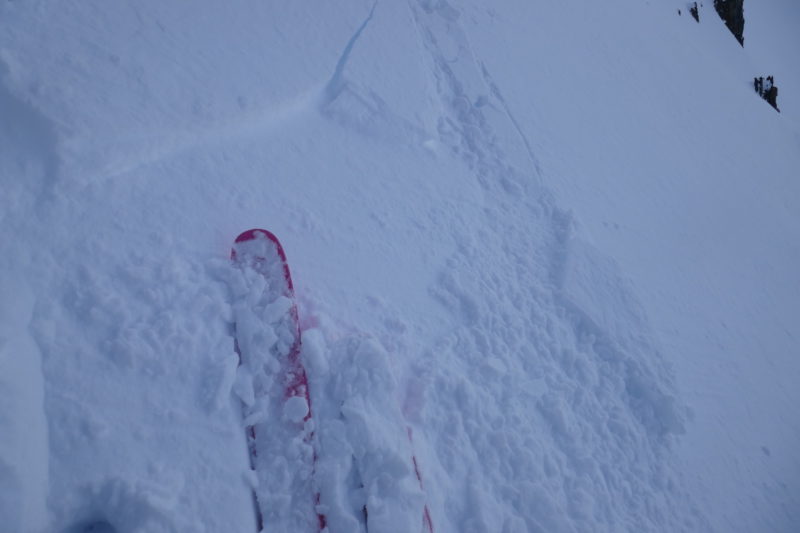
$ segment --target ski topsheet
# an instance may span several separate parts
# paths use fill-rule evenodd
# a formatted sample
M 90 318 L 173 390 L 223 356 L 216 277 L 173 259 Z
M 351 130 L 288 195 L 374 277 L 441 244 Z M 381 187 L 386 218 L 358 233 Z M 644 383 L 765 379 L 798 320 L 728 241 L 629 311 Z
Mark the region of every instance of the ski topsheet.
M 325 517 L 316 510 L 319 497 L 313 478 L 316 460 L 314 445 L 314 424 L 306 372 L 300 357 L 302 344 L 291 276 L 285 254 L 279 240 L 269 230 L 253 229 L 242 233 L 236 239 L 231 252 L 231 259 L 238 268 L 232 285 L 234 296 L 235 342 L 240 362 L 234 389 L 242 401 L 251 464 L 256 480 L 254 488 L 258 526 L 265 531 L 318 531 L 325 528 Z

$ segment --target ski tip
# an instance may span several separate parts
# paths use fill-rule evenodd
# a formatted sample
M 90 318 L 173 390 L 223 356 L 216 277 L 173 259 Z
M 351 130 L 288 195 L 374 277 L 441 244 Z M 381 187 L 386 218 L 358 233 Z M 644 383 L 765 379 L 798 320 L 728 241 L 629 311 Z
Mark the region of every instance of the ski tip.
M 276 248 L 279 256 L 284 263 L 286 262 L 286 255 L 280 242 L 276 236 L 271 232 L 267 230 L 258 228 L 254 228 L 243 232 L 236 237 L 231 253 L 231 259 L 236 259 L 236 244 L 262 239 L 272 242 Z
M 261 238 L 266 238 L 278 244 L 278 238 L 271 232 L 267 230 L 258 228 L 254 228 L 243 232 L 235 239 L 234 243 L 244 242 Z
M 248 247 L 245 243 L 250 243 L 254 241 L 267 241 L 273 245 L 283 265 L 284 276 L 287 286 L 287 295 L 292 296 L 294 288 L 288 264 L 286 255 L 280 242 L 276 236 L 270 231 L 258 228 L 254 228 L 243 232 L 236 238 L 231 249 L 230 258 L 234 261 L 238 261 L 239 258 L 237 248 L 244 248 Z M 244 252 L 243 249 L 238 250 Z

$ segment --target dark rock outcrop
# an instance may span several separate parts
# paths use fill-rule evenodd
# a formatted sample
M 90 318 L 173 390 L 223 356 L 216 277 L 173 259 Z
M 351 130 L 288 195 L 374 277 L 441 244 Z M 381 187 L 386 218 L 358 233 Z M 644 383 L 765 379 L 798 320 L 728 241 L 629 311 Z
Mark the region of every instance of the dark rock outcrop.
M 764 76 L 754 78 L 754 88 L 757 93 L 773 107 L 776 111 L 780 112 L 777 103 L 778 88 L 775 85 L 773 76 L 767 76 L 765 80 Z
M 743 32 L 744 28 L 743 0 L 714 0 L 714 6 L 717 12 L 728 28 L 733 34 L 742 46 L 744 42 Z

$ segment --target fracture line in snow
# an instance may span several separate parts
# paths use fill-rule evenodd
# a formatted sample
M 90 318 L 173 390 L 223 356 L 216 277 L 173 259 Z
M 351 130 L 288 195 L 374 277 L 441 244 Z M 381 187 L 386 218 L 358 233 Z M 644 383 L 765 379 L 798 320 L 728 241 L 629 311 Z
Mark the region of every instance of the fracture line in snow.
M 494 135 L 486 117 L 479 107 L 473 104 L 467 89 L 469 82 L 486 84 L 486 80 L 478 74 L 479 65 L 463 30 L 457 22 L 457 17 L 450 12 L 440 13 L 441 8 L 430 12 L 418 1 L 419 7 L 411 6 L 412 14 L 424 47 L 431 60 L 437 88 L 444 110 L 443 120 L 447 127 L 452 129 L 459 143 L 469 165 L 475 169 L 481 185 L 487 192 L 495 188 L 497 181 L 490 179 L 490 175 L 501 176 L 500 185 L 508 192 L 519 193 L 520 183 L 515 180 L 513 171 L 494 141 Z M 451 48 L 457 51 L 454 58 L 447 58 L 442 50 L 440 41 L 436 36 L 437 25 L 443 26 L 441 33 L 451 41 Z
M 69 148 L 69 153 L 81 157 L 72 157 L 77 168 L 69 167 L 70 171 L 85 176 L 78 185 L 83 189 L 97 182 L 112 180 L 166 160 L 180 157 L 193 151 L 201 151 L 216 147 L 222 143 L 230 143 L 258 136 L 278 134 L 289 124 L 311 114 L 320 97 L 320 87 L 316 86 L 275 104 L 252 110 L 245 115 L 209 124 L 205 132 L 192 129 L 179 129 L 157 135 L 147 134 L 120 136 L 109 139 L 86 138 L 74 140 Z M 87 159 L 90 163 L 85 163 L 81 159 Z M 86 153 L 92 157 L 86 158 Z
M 515 129 L 524 145 L 529 158 L 537 174 L 541 175 L 541 170 L 539 164 L 538 159 L 535 155 L 530 143 L 522 128 L 512 113 L 505 99 L 487 69 L 484 63 L 480 61 L 481 72 L 485 83 L 502 106 L 505 114 Z
M 375 0 L 368 15 L 350 38 L 341 53 L 331 77 L 324 85 L 313 87 L 284 102 L 259 110 L 251 110 L 247 116 L 210 126 L 206 132 L 188 131 L 175 131 L 155 140 L 151 137 L 144 138 L 116 139 L 117 143 L 128 145 L 125 151 L 127 155 L 102 162 L 97 168 L 87 169 L 82 174 L 94 176 L 87 180 L 86 185 L 99 180 L 115 178 L 145 166 L 195 150 L 220 143 L 251 136 L 255 133 L 277 132 L 287 123 L 315 109 L 320 103 L 323 105 L 335 99 L 341 90 L 343 74 L 355 44 L 374 16 L 378 2 Z M 92 138 L 87 144 L 94 146 L 98 141 Z
M 423 21 L 413 5 L 409 4 L 417 31 L 433 61 L 434 67 L 457 97 L 467 97 L 464 88 L 469 85 L 462 77 L 468 72 L 462 68 L 461 76 L 457 73 L 459 56 L 474 67 L 473 73 L 466 78 L 473 77 L 475 82 L 483 84 L 487 92 L 493 96 L 499 104 L 499 108 L 492 106 L 506 117 L 524 149 L 525 154 L 537 175 L 541 174 L 540 166 L 531 144 L 487 68 L 484 62 L 477 57 L 463 27 L 457 22 L 459 17 L 456 10 L 449 6 L 437 8 L 429 13 L 429 8 L 423 4 L 422 9 L 429 15 L 435 14 L 449 27 L 446 33 L 456 45 L 457 55 L 452 60 L 444 56 L 438 45 L 438 40 L 433 37 L 434 32 L 429 22 Z M 489 167 L 506 168 L 510 166 L 506 159 L 493 143 L 485 141 L 492 138 L 493 134 L 486 117 L 474 103 L 468 111 L 457 111 L 455 116 L 462 127 L 462 136 L 466 136 L 466 132 L 476 119 L 484 135 L 482 140 L 469 135 L 464 140 L 468 150 L 474 154 L 482 172 L 488 171 Z M 487 155 L 493 159 L 486 160 Z
M 337 63 L 333 74 L 324 89 L 324 94 L 326 101 L 332 101 L 338 94 L 342 85 L 341 81 L 343 72 L 349 60 L 352 49 L 364 30 L 372 19 L 378 3 L 377 0 L 373 4 L 369 14 L 349 40 L 341 54 Z

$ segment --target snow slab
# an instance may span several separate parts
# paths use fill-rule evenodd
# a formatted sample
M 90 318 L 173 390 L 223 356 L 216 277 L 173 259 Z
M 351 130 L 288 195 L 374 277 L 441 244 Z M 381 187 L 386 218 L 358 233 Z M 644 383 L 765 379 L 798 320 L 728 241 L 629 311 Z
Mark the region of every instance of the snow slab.
M 423 531 L 426 506 L 436 532 L 794 531 L 800 520 L 800 388 L 800 276 L 800 138 L 797 3 L 775 0 L 746 4 L 745 47 L 741 48 L 706 2 L 696 24 L 681 1 L 556 2 L 448 0 L 179 3 L 32 0 L 0 3 L 0 528 L 35 533 L 256 531 L 252 487 L 279 474 L 272 467 L 250 472 L 243 412 L 254 374 L 237 368 L 233 340 L 238 295 L 229 258 L 232 239 L 247 227 L 267 227 L 283 241 L 295 281 L 313 404 L 318 468 L 307 478 L 329 520 L 329 532 Z M 775 74 L 780 115 L 752 92 L 753 76 Z M 284 470 L 295 473 L 306 463 L 300 453 Z M 289 405 L 284 414 L 295 420 L 304 406 Z

